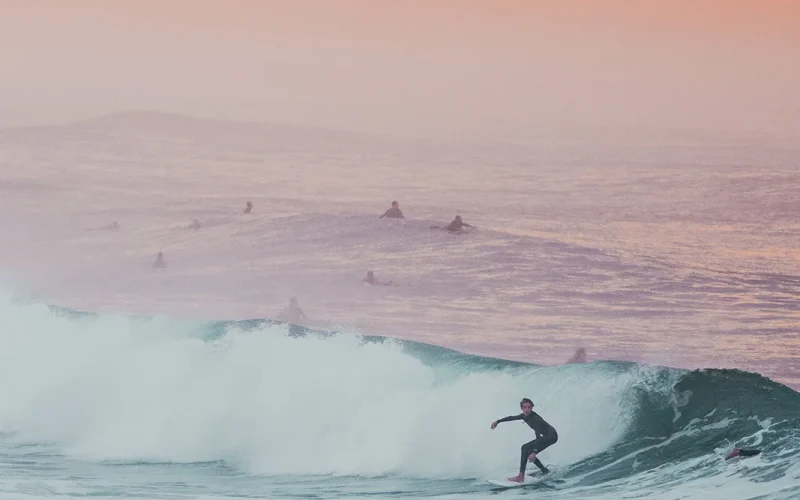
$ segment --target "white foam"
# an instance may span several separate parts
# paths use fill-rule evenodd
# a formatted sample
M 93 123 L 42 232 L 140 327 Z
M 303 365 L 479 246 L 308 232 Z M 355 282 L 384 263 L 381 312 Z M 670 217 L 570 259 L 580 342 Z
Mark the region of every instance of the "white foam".
M 205 342 L 197 338 L 202 329 L 197 323 L 158 318 L 139 321 L 115 314 L 78 319 L 53 316 L 44 305 L 20 306 L 3 299 L 0 308 L 0 428 L 22 440 L 53 443 L 70 455 L 93 460 L 205 461 L 224 459 L 249 472 L 268 474 L 339 474 L 380 475 L 392 473 L 422 477 L 479 477 L 515 472 L 520 445 L 535 436 L 522 422 L 503 423 L 493 432 L 488 426 L 494 419 L 519 412 L 517 404 L 522 396 L 533 398 L 538 412 L 559 429 L 560 441 L 541 455 L 546 463 L 569 464 L 605 449 L 623 433 L 631 412 L 622 395 L 635 380 L 635 376 L 598 373 L 586 381 L 586 372 L 570 366 L 513 373 L 440 374 L 393 344 L 364 344 L 354 335 L 340 335 L 333 338 L 289 338 L 282 327 L 269 327 L 253 332 L 232 331 L 220 342 Z

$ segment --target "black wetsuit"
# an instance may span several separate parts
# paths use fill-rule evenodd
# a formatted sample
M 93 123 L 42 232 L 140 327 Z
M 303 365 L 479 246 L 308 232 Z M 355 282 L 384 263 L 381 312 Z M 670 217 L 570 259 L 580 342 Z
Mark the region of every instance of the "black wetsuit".
M 447 226 L 444 229 L 451 232 L 456 232 L 460 231 L 465 227 L 469 227 L 471 228 L 472 226 L 459 220 L 454 220 Z
M 391 207 L 393 208 L 390 208 L 382 215 L 378 218 L 385 218 L 383 217 L 392 218 L 400 218 L 404 219 L 402 212 L 399 208 Z
M 761 453 L 763 451 L 759 449 L 741 449 L 735 448 L 733 452 L 726 457 L 726 461 L 727 460 L 738 457 L 743 457 L 743 458 L 755 456 Z
M 745 457 L 749 457 L 757 455 L 761 453 L 761 450 L 745 449 L 741 449 L 739 452 L 739 456 Z
M 532 411 L 527 417 L 522 414 L 514 416 L 510 416 L 497 420 L 498 424 L 504 422 L 518 420 L 522 420 L 535 431 L 537 438 L 529 442 L 522 445 L 521 451 L 520 474 L 524 474 L 529 456 L 532 452 L 537 454 L 558 441 L 558 435 L 554 427 L 549 424 L 540 416 L 536 413 Z M 537 457 L 534 463 L 544 474 L 549 472 Z

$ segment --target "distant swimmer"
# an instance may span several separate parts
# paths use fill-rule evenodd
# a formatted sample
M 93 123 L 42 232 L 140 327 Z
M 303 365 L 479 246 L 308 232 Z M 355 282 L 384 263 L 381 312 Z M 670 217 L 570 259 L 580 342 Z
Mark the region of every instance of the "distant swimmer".
M 167 267 L 167 265 L 164 259 L 163 252 L 158 252 L 157 257 L 155 261 L 152 265 L 154 268 L 163 268 Z
M 247 214 L 251 213 L 252 207 L 252 203 L 249 201 L 247 201 L 246 204 L 246 208 L 245 208 L 243 213 Z
M 575 352 L 566 362 L 565 364 L 578 364 L 587 362 L 587 356 L 585 348 L 579 347 Z
M 475 227 L 462 221 L 461 215 L 456 215 L 454 220 L 450 222 L 447 226 L 443 227 L 435 226 L 431 226 L 431 229 L 441 229 L 446 230 L 450 232 L 456 233 L 463 232 L 463 228 L 466 227 L 472 228 Z
M 379 218 L 392 218 L 401 219 L 405 220 L 404 216 L 402 212 L 399 208 L 398 201 L 392 201 L 391 206 L 387 211 L 382 214 Z
M 290 323 L 298 323 L 302 321 L 307 321 L 308 319 L 298 304 L 298 300 L 296 298 L 292 297 L 288 306 L 281 311 L 278 316 L 278 320 Z
M 392 286 L 394 285 L 392 281 L 381 282 L 376 279 L 373 271 L 367 271 L 366 277 L 362 280 L 362 284 L 363 283 L 371 285 L 388 286 Z
M 189 224 L 188 228 L 196 230 L 202 227 L 202 224 L 196 219 L 195 219 Z
M 745 458 L 755 456 L 761 453 L 763 451 L 759 449 L 748 449 L 734 448 L 730 454 L 725 459 L 728 460 L 739 457 Z
M 532 411 L 533 403 L 529 398 L 523 398 L 520 403 L 522 413 L 518 415 L 505 417 L 496 421 L 491 424 L 491 429 L 495 429 L 499 423 L 518 420 L 522 420 L 535 431 L 536 439 L 524 444 L 521 449 L 521 456 L 519 474 L 518 476 L 508 478 L 509 481 L 518 482 L 523 482 L 527 463 L 527 461 L 531 461 L 540 469 L 543 474 L 548 474 L 549 470 L 542 464 L 537 455 L 546 448 L 556 443 L 558 439 L 558 435 L 554 427 L 549 424 L 540 416 L 536 413 Z

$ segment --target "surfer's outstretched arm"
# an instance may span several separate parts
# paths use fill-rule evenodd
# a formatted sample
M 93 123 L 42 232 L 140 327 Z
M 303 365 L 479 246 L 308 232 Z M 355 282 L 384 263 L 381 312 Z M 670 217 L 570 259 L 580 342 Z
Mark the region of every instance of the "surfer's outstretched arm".
M 491 424 L 491 428 L 493 429 L 500 423 L 524 419 L 524 415 L 522 414 L 521 414 L 513 416 L 509 416 L 499 419 Z

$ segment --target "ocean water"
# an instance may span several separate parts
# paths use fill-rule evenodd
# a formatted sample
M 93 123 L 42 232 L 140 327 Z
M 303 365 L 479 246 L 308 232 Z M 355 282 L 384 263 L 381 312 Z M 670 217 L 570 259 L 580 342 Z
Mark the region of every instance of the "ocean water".
M 663 134 L 657 137 L 598 137 L 513 144 L 438 142 L 294 127 L 210 121 L 153 113 L 129 113 L 62 126 L 0 130 L 0 496 L 28 498 L 63 496 L 174 498 L 492 497 L 500 492 L 484 481 L 515 473 L 520 444 L 533 438 L 529 429 L 514 422 L 489 430 L 492 420 L 517 412 L 520 397 L 532 397 L 537 411 L 559 430 L 559 442 L 541 454 L 557 473 L 526 488 L 501 492 L 502 498 L 536 494 L 551 498 L 800 498 L 800 307 L 800 196 L 800 149 L 791 141 Z M 273 321 L 293 296 L 308 316 L 302 328 Z M 476 228 L 458 236 L 429 228 L 449 222 L 457 213 Z M 763 448 L 759 457 L 726 463 L 723 458 L 734 445 Z M 405 223 L 376 218 L 398 199 Z M 587 349 L 588 364 L 564 364 L 578 346 Z M 362 285 L 367 269 L 396 286 Z M 168 267 L 150 265 L 161 250 Z

